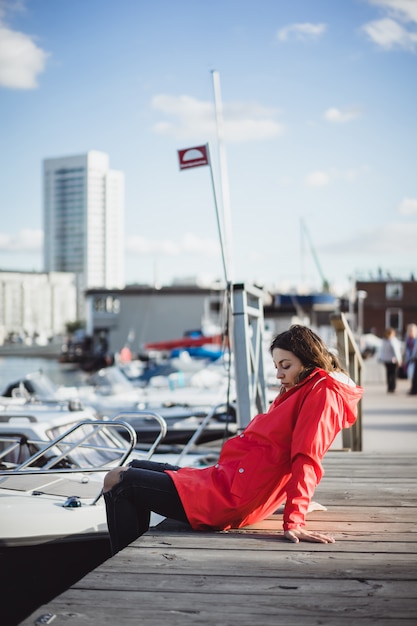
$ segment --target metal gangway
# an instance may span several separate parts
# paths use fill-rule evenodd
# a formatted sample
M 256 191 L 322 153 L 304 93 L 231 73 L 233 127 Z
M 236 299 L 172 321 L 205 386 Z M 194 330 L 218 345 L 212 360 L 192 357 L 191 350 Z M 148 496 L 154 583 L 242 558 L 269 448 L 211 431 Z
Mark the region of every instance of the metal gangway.
M 232 307 L 233 333 L 232 349 L 234 361 L 237 401 L 237 420 L 239 429 L 243 430 L 257 413 L 266 413 L 267 407 L 264 372 L 263 351 L 263 337 L 264 325 L 263 304 L 264 292 L 256 287 L 243 284 L 234 284 L 232 292 Z

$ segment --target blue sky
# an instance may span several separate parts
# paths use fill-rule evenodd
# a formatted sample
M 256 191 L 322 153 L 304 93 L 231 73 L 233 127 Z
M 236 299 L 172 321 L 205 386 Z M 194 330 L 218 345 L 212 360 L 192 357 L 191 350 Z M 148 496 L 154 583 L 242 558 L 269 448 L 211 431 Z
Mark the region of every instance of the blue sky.
M 417 133 L 416 110 L 417 74 L 417 0 L 117 0 L 0 0 L 0 269 L 42 270 L 42 160 L 97 150 L 109 153 L 111 168 L 124 171 L 126 184 L 126 281 L 169 284 L 174 279 L 198 277 L 200 281 L 224 277 L 209 167 L 179 171 L 177 150 L 209 143 L 221 217 L 225 216 L 231 280 L 262 283 L 284 289 L 320 287 L 323 275 L 338 293 L 355 277 L 376 277 L 378 269 L 404 279 L 417 274 Z M 225 210 L 221 205 L 219 150 L 215 125 L 213 70 L 220 79 L 227 184 Z

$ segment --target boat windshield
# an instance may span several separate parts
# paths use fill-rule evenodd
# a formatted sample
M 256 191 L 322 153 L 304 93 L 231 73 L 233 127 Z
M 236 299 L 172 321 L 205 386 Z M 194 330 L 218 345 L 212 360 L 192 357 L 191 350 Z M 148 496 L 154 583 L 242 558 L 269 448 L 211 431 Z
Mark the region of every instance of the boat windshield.
M 45 398 L 47 399 L 56 397 L 57 391 L 57 387 L 47 376 L 40 372 L 39 373 L 28 375 L 27 378 L 31 383 L 38 398 Z
M 72 464 L 82 467 L 97 467 L 109 465 L 113 465 L 118 462 L 126 450 L 127 443 L 119 434 L 115 429 L 104 426 L 95 426 L 93 421 L 91 424 L 84 424 L 66 436 L 57 446 L 62 452 L 66 452 L 75 442 L 80 444 L 69 453 L 69 458 Z M 64 426 L 52 428 L 49 432 L 51 440 L 56 439 L 67 431 L 71 427 L 67 424 Z
M 88 383 L 91 385 L 95 386 L 97 392 L 104 394 L 118 393 L 125 391 L 130 391 L 134 388 L 132 384 L 122 372 L 116 367 L 109 367 L 101 370 L 90 376 Z

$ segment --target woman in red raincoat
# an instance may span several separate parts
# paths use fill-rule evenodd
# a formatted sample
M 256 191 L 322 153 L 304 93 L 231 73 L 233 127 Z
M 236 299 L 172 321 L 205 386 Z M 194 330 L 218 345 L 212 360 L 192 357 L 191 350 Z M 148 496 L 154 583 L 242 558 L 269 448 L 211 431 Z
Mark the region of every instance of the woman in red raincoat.
M 194 530 L 222 530 L 242 527 L 265 519 L 285 502 L 283 521 L 284 536 L 295 543 L 301 540 L 328 543 L 335 541 L 331 536 L 305 529 L 305 517 L 315 489 L 323 474 L 322 459 L 341 429 L 351 426 L 356 420 L 358 403 L 363 392 L 342 369 L 338 360 L 326 347 L 320 338 L 307 327 L 295 325 L 276 336 L 271 345 L 270 350 L 281 386 L 280 392 L 266 414 L 258 414 L 241 434 L 229 439 L 223 446 L 217 464 L 203 469 L 172 466 L 151 461 L 134 461 L 128 466 L 111 470 L 105 477 L 104 492 L 112 553 L 114 554 L 148 530 L 151 512 L 189 523 Z

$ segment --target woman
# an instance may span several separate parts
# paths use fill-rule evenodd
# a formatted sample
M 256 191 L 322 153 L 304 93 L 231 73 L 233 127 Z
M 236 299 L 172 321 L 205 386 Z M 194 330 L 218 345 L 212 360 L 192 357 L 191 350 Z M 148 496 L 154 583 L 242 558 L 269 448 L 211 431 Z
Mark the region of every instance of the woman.
M 353 424 L 357 415 L 357 405 L 363 392 L 343 371 L 337 358 L 329 352 L 320 338 L 307 327 L 295 325 L 276 336 L 271 345 L 270 350 L 281 386 L 280 392 L 267 413 L 257 415 L 241 434 L 229 439 L 222 448 L 218 462 L 213 466 L 202 469 L 185 467 L 181 468 L 151 462 L 133 462 L 130 467 L 116 468 L 107 474 L 104 483 L 104 495 L 112 550 L 114 554 L 148 530 L 151 510 L 161 515 L 189 523 L 194 530 L 223 530 L 242 527 L 267 518 L 285 501 L 283 529 L 286 539 L 297 543 L 301 540 L 332 544 L 335 539 L 325 534 L 309 531 L 305 527 L 305 517 L 316 486 L 323 475 L 322 458 L 340 430 Z
M 379 361 L 384 364 L 386 371 L 386 377 L 387 393 L 394 393 L 396 389 L 398 370 L 402 363 L 402 356 L 401 345 L 396 336 L 395 329 L 390 327 L 385 330 L 378 357 Z

